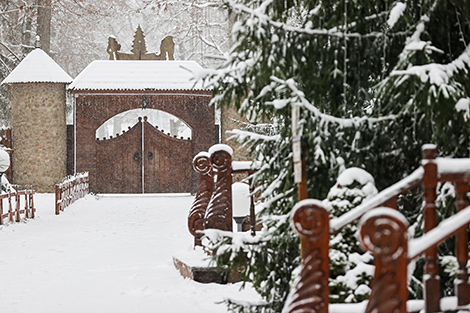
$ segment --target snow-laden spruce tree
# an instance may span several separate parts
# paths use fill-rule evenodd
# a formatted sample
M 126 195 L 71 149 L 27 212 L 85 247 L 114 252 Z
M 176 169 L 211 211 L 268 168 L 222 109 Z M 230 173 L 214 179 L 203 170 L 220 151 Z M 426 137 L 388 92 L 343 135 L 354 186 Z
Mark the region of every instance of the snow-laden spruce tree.
M 263 163 L 255 178 L 256 189 L 266 201 L 261 216 L 264 226 L 263 231 L 244 245 L 237 240 L 235 245 L 226 244 L 229 240 L 219 240 L 214 244 L 218 248 L 217 261 L 219 265 L 240 266 L 246 278 L 251 281 L 265 301 L 265 305 L 230 305 L 234 310 L 276 312 L 281 310 L 290 287 L 291 273 L 299 264 L 298 238 L 290 226 L 290 211 L 298 199 L 293 177 L 291 109 L 299 106 L 301 118 L 297 131 L 302 135 L 302 147 L 307 166 L 309 198 L 325 199 L 341 168 L 354 166 L 366 169 L 374 177 L 379 190 L 395 182 L 419 166 L 421 145 L 430 142 L 437 144 L 440 155 L 456 157 L 468 156 L 470 135 L 469 109 L 470 105 L 470 0 L 380 1 L 239 0 L 225 0 L 235 22 L 232 33 L 234 44 L 221 69 L 207 72 L 205 79 L 214 89 L 213 103 L 219 106 L 234 106 L 253 123 L 272 122 L 275 135 L 250 131 L 237 131 L 238 136 L 251 148 L 252 157 Z M 416 212 L 403 212 L 409 217 L 417 217 Z

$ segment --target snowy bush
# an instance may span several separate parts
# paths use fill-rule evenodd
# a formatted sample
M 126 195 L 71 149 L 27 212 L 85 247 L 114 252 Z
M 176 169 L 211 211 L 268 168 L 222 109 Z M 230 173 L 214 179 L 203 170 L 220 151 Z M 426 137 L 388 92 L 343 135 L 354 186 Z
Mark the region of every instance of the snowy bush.
M 373 276 L 374 266 L 372 265 L 373 259 L 369 252 L 364 253 L 358 245 L 357 236 L 357 222 L 345 227 L 337 234 L 332 236 L 330 243 L 330 286 L 331 302 L 359 302 L 367 299 L 370 282 Z M 330 218 L 339 217 L 360 204 L 366 199 L 378 193 L 375 184 L 375 180 L 369 173 L 362 169 L 354 167 L 345 170 L 339 175 L 336 183 L 330 190 L 324 204 L 329 208 Z

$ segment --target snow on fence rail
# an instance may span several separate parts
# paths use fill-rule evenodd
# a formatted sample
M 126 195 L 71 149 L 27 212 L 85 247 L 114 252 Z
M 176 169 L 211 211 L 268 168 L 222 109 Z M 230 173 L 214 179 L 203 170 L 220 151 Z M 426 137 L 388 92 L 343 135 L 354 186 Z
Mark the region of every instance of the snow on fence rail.
M 9 188 L 6 194 L 0 194 L 0 225 L 4 225 L 4 219 L 8 218 L 8 222 L 20 222 L 22 214 L 26 219 L 30 218 L 34 218 L 36 210 L 34 206 L 34 196 L 35 192 L 32 188 L 29 190 L 25 190 L 17 191 L 13 189 Z M 22 197 L 24 197 L 24 206 L 22 209 L 21 200 Z M 8 198 L 7 206 L 4 206 L 4 200 Z
M 55 191 L 56 196 L 55 207 L 55 214 L 58 215 L 67 207 L 77 200 L 83 197 L 88 193 L 89 187 L 89 181 L 88 172 L 83 173 L 78 173 L 74 175 L 65 177 L 60 184 L 56 184 Z
M 455 284 L 458 308 L 470 306 L 470 292 L 469 273 L 465 266 L 469 261 L 467 227 L 470 223 L 470 207 L 467 202 L 467 194 L 470 189 L 470 159 L 448 159 L 436 158 L 438 149 L 433 145 L 425 145 L 422 150 L 423 154 L 422 167 L 410 175 L 337 219 L 330 220 L 329 213 L 321 201 L 313 199 L 302 200 L 294 208 L 293 223 L 294 227 L 301 237 L 301 270 L 286 302 L 283 312 L 290 313 L 303 311 L 327 313 L 329 309 L 329 246 L 330 234 L 335 233 L 345 226 L 362 217 L 359 235 L 361 243 L 375 256 L 375 272 L 371 287 L 371 291 L 365 312 L 395 312 L 406 313 L 408 296 L 407 285 L 408 274 L 407 268 L 410 261 L 424 254 L 425 262 L 423 279 L 424 291 L 424 312 L 441 312 L 440 300 L 437 245 L 453 234 L 456 238 L 455 253 L 458 263 L 458 269 Z M 424 205 L 423 214 L 425 234 L 420 238 L 408 240 L 408 227 L 406 219 L 397 211 L 396 197 L 408 189 L 422 183 Z M 458 213 L 444 221 L 438 226 L 436 201 L 438 183 L 451 182 L 455 185 L 457 199 L 456 204 Z

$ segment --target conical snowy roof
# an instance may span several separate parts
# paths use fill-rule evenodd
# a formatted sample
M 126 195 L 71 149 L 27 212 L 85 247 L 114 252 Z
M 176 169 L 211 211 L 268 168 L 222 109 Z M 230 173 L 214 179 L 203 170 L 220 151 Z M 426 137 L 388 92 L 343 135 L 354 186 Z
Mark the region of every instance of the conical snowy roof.
M 41 49 L 37 48 L 28 54 L 12 72 L 5 78 L 1 84 L 28 83 L 44 82 L 53 83 L 69 83 L 73 80 L 50 56 Z

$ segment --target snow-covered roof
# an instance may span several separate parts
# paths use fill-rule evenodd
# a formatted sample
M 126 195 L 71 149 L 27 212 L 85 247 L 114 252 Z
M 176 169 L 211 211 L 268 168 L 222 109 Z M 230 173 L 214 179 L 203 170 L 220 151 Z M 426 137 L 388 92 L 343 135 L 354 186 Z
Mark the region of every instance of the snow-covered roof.
M 45 82 L 54 83 L 69 83 L 73 80 L 50 56 L 41 49 L 37 48 L 29 53 L 9 75 L 3 80 L 2 84 L 27 83 Z
M 195 84 L 196 80 L 193 78 L 204 69 L 197 62 L 193 61 L 168 61 L 160 60 L 154 61 L 144 60 L 129 61 L 117 60 L 102 60 L 100 61 L 94 61 L 85 68 L 75 79 L 69 87 L 70 90 L 200 90 L 204 89 L 200 82 Z

